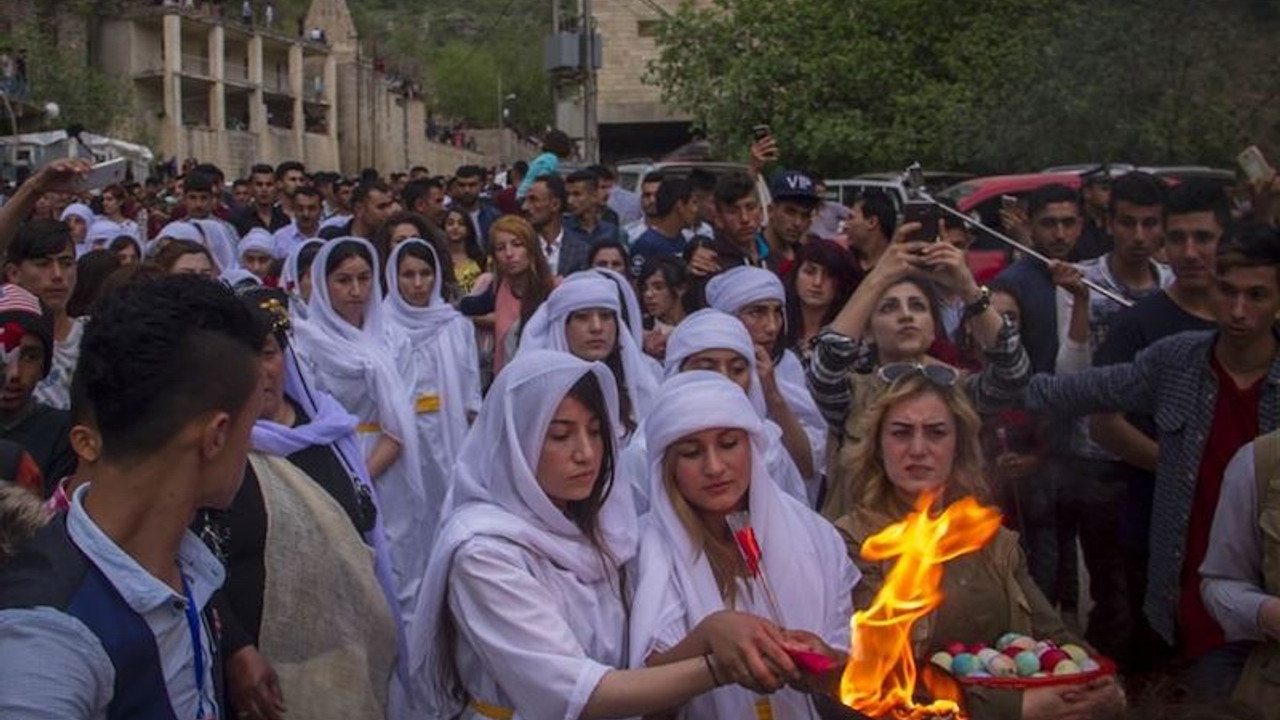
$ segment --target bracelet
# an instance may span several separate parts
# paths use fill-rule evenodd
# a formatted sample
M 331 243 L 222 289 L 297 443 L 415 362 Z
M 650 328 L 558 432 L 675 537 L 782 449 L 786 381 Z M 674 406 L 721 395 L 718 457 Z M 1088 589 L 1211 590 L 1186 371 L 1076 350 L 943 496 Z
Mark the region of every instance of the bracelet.
M 714 668 L 711 658 L 711 653 L 707 653 L 702 656 L 709 672 L 713 680 L 715 687 L 720 687 L 724 684 L 720 680 Z

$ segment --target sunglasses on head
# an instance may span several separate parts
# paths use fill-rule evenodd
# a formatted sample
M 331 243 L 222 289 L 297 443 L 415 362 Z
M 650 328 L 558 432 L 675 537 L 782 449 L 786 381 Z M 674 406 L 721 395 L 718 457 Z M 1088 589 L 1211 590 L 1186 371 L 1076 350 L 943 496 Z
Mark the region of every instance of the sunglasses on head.
M 935 385 L 948 388 L 953 387 L 959 379 L 959 371 L 947 365 L 909 362 L 887 363 L 877 370 L 877 377 L 883 381 L 891 385 L 904 378 L 919 374 Z

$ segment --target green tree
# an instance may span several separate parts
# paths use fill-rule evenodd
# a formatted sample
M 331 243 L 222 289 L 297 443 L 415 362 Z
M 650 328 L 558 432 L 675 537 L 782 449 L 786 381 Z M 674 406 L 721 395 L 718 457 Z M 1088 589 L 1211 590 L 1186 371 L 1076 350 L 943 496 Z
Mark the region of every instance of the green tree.
M 1280 77 L 1272 48 L 1275 18 L 1258 13 L 1256 0 L 1221 0 L 1209 12 L 1190 0 L 1131 0 L 1123 4 L 1098 0 L 979 0 L 943 4 L 930 0 L 715 0 L 709 5 L 686 4 L 659 29 L 660 54 L 649 70 L 668 102 L 692 114 L 696 123 L 722 148 L 745 148 L 753 123 L 768 122 L 782 145 L 785 162 L 833 174 L 898 168 L 915 159 L 930 167 L 981 171 L 1035 169 L 1049 163 L 1112 160 L 1227 163 L 1246 138 L 1277 130 Z
M 77 123 L 106 133 L 130 111 L 131 88 L 128 83 L 91 67 L 82 53 L 72 53 L 58 43 L 54 35 L 36 20 L 31 20 L 15 27 L 14 32 L 2 44 L 10 52 L 24 51 L 27 63 L 27 102 L 39 104 L 54 102 L 60 106 L 59 124 Z

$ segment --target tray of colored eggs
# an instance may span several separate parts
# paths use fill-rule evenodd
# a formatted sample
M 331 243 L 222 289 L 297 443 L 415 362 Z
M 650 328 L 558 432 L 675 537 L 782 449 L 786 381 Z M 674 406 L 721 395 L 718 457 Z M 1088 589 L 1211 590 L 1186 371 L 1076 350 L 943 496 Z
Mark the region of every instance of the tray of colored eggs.
M 1103 656 L 1091 655 L 1083 647 L 1073 644 L 1057 644 L 1051 641 L 1039 640 L 1017 633 L 1007 633 L 999 638 L 992 648 L 981 643 L 970 645 L 954 642 L 932 655 L 930 661 L 948 672 L 964 684 L 994 687 L 1025 688 L 1083 683 L 1097 678 L 1115 674 L 1116 668 L 1114 662 Z

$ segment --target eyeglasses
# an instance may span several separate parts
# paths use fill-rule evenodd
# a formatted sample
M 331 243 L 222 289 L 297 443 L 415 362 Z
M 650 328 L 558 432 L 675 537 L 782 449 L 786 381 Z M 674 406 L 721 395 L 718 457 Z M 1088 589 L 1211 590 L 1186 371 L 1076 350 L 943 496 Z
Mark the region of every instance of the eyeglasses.
M 883 381 L 891 385 L 905 378 L 917 375 L 923 376 L 930 382 L 940 387 L 949 388 L 954 386 L 958 381 L 960 374 L 958 370 L 949 366 L 940 364 L 928 364 L 908 362 L 887 363 L 877 370 L 877 377 Z

